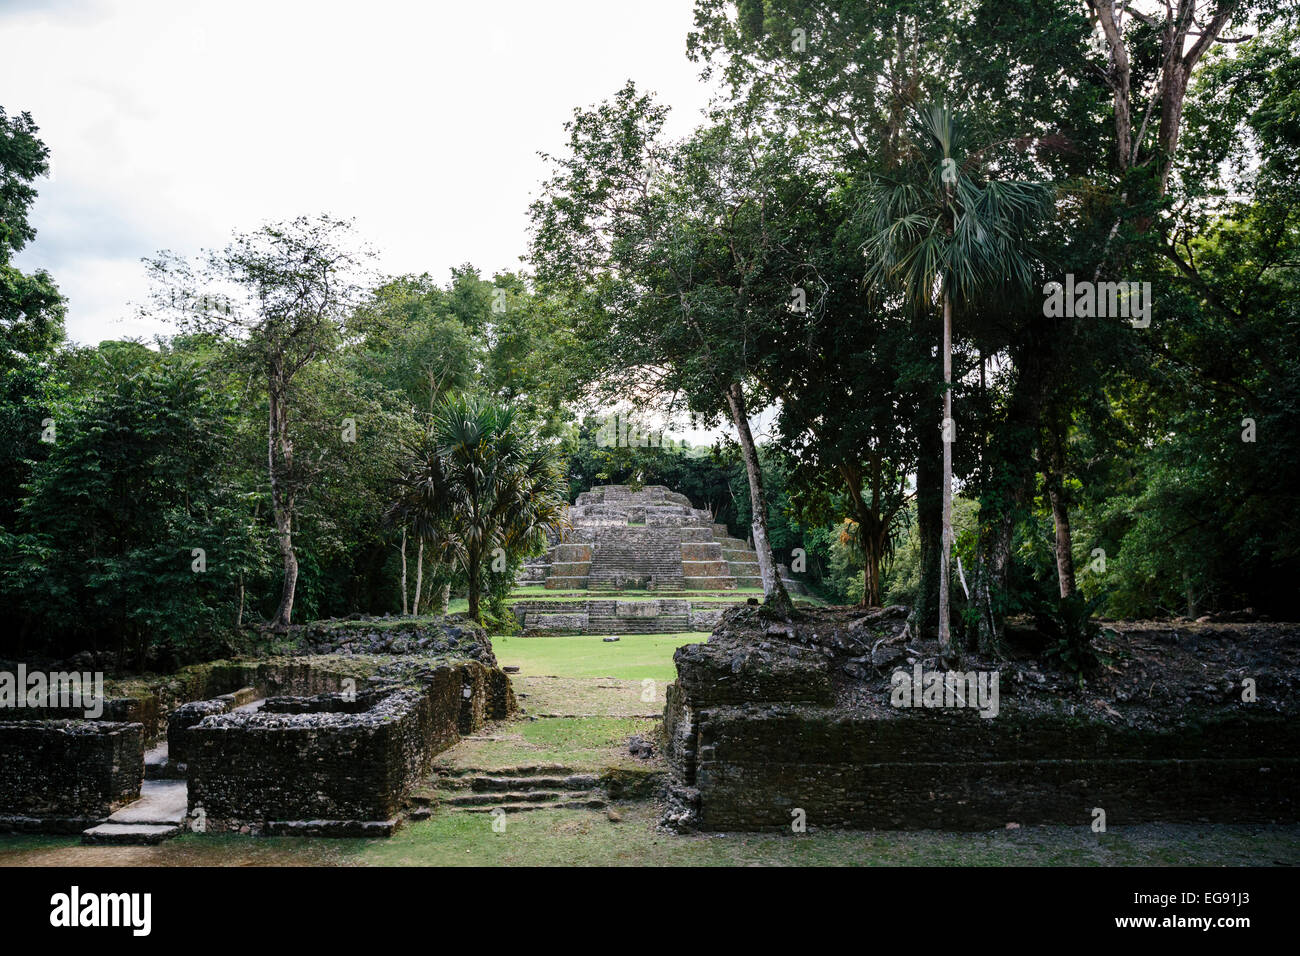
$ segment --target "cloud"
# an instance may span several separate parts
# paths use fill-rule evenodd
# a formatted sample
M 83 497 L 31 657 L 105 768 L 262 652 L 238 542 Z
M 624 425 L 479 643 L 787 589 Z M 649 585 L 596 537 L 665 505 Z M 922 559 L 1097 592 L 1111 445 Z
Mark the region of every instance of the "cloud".
M 660 0 L 653 7 L 588 0 L 422 5 L 394 2 L 275 5 L 244 0 L 179 4 L 154 0 L 108 3 L 73 0 L 40 5 L 0 0 L 6 55 L 0 63 L 0 88 L 8 111 L 30 110 L 51 150 L 52 181 L 43 181 L 32 217 L 39 236 L 18 258 L 21 268 L 46 267 L 70 297 L 68 333 L 87 343 L 122 334 L 131 301 L 145 302 L 148 290 L 140 258 L 163 248 L 191 254 L 272 219 L 324 212 L 356 218 L 359 232 L 379 250 L 385 271 L 446 273 L 448 266 L 469 260 L 487 272 L 516 267 L 527 242 L 527 206 L 546 170 L 536 152 L 562 150 L 564 122 L 575 108 L 611 95 L 630 76 L 674 107 L 673 132 L 685 133 L 709 98 L 684 52 L 693 0 Z

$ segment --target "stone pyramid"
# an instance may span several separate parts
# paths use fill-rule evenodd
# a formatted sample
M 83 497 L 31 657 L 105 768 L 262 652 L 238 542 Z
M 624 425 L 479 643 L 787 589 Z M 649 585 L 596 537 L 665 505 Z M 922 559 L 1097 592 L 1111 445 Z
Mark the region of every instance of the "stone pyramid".
M 625 485 L 604 485 L 582 493 L 568 510 L 570 529 L 552 545 L 545 557 L 528 560 L 518 583 L 543 584 L 547 589 L 680 591 L 685 590 L 732 590 L 743 587 L 762 587 L 756 554 L 746 543 L 729 535 L 725 525 L 714 523 L 710 511 L 694 508 L 687 497 L 657 484 L 635 490 Z

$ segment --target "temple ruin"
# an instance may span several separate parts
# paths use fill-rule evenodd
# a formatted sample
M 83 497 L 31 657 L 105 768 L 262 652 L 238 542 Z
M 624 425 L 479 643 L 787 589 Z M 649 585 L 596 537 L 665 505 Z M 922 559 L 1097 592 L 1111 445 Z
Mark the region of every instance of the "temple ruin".
M 625 485 L 606 485 L 581 493 L 567 512 L 571 529 L 541 557 L 527 562 L 519 584 L 541 584 L 551 590 L 611 590 L 704 591 L 762 587 L 756 552 L 746 542 L 731 536 L 725 524 L 716 523 L 708 510 L 695 508 L 687 497 L 662 486 L 646 486 L 637 490 Z

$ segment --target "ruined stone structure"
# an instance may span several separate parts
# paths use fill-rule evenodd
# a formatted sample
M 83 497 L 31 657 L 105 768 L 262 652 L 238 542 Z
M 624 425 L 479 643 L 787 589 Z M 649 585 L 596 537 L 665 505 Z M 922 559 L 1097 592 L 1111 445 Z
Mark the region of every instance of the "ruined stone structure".
M 0 712 L 0 831 L 81 832 L 85 843 L 156 843 L 201 820 L 207 829 L 272 834 L 389 835 L 399 823 L 406 796 L 429 772 L 433 757 L 488 721 L 508 717 L 518 709 L 508 676 L 498 667 L 486 635 L 476 626 L 451 620 L 375 631 L 365 624 L 321 624 L 302 629 L 299 655 L 198 665 L 104 703 L 102 719 L 78 719 L 66 708 L 44 705 Z
M 1079 694 L 1070 679 L 1006 661 L 984 661 L 1002 671 L 1000 711 L 988 720 L 967 706 L 901 709 L 891 704 L 892 672 L 911 669 L 904 607 L 862 611 L 855 620 L 839 611 L 812 612 L 800 623 L 764 622 L 753 607 L 730 610 L 707 643 L 685 645 L 676 651 L 678 678 L 667 690 L 664 726 L 672 781 L 664 822 L 681 829 L 722 830 L 785 829 L 801 813 L 809 827 L 995 829 L 1008 823 L 1090 825 L 1101 807 L 1111 825 L 1156 821 L 1292 822 L 1300 818 L 1300 733 L 1295 700 L 1285 693 L 1297 673 L 1291 667 L 1266 664 L 1257 649 L 1266 643 L 1288 654 L 1296 633 L 1293 625 L 1271 625 L 1264 642 L 1251 643 L 1248 628 L 1211 627 L 1189 640 L 1172 628 L 1126 631 L 1116 645 L 1153 639 L 1162 650 L 1156 677 L 1127 659 Z M 1273 696 L 1243 701 L 1240 674 L 1244 659 Z M 1152 695 L 1163 678 L 1176 687 L 1184 673 L 1197 680 L 1176 704 Z
M 604 635 L 680 633 L 710 631 L 718 622 L 729 603 L 696 599 L 664 598 L 631 600 L 597 599 L 582 601 L 520 601 L 513 608 L 526 634 L 581 634 Z
M 687 497 L 660 486 L 648 486 L 635 491 L 624 485 L 599 486 L 581 494 L 567 512 L 571 529 L 541 557 L 527 562 L 519 584 L 541 584 L 552 590 L 605 590 L 704 591 L 762 587 L 756 555 L 746 542 L 731 537 L 725 525 L 713 522 L 710 511 L 694 508 Z

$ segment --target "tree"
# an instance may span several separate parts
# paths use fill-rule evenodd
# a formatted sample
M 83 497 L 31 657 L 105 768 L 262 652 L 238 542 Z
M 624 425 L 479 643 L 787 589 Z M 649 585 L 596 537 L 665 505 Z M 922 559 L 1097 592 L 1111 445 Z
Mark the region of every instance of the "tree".
M 749 410 L 770 400 L 755 370 L 788 313 L 792 274 L 804 257 L 790 239 L 793 224 L 805 213 L 804 201 L 819 185 L 797 142 L 764 133 L 742 116 L 726 117 L 677 145 L 660 140 L 666 111 L 629 83 L 613 98 L 590 110 L 578 110 L 569 124 L 569 150 L 532 209 L 534 236 L 531 256 L 543 284 L 562 289 L 575 306 L 592 373 L 619 397 L 641 404 L 652 398 L 684 406 L 707 421 L 727 417 L 735 429 L 748 480 L 754 522 L 752 530 L 768 607 L 774 613 L 788 615 L 793 607 L 775 566 L 768 528 L 768 505 Z
M 852 182 L 843 184 L 820 201 L 812 202 L 803 247 L 807 251 L 802 308 L 792 310 L 782 336 L 761 369 L 772 393 L 780 398 L 777 433 L 782 450 L 791 462 L 792 505 L 802 522 L 839 527 L 847 516 L 849 534 L 861 560 L 863 579 L 858 595 L 865 605 L 881 604 L 881 571 L 892 553 L 894 537 L 907 502 L 914 496 L 908 480 L 918 458 L 917 424 L 921 410 L 935 392 L 928 338 L 917 336 L 912 317 L 897 304 L 876 302 L 862 283 L 862 229 L 851 214 L 856 198 Z
M 558 532 L 563 525 L 564 480 L 552 449 L 530 441 L 512 409 L 463 395 L 448 397 L 435 412 L 428 434 L 413 449 L 399 477 L 392 512 L 400 521 L 410 524 L 418 538 L 429 545 L 435 561 L 451 564 L 465 571 L 468 582 L 469 617 L 482 624 L 481 602 L 486 571 L 494 557 L 507 564 L 544 546 L 547 534 Z
M 36 231 L 29 221 L 28 212 L 37 195 L 32 183 L 37 178 L 48 174 L 48 149 L 37 135 L 38 129 L 28 112 L 10 118 L 0 106 L 0 369 L 9 368 L 24 356 L 42 355 L 49 352 L 63 337 L 64 302 L 50 276 L 43 269 L 26 275 L 11 265 L 12 256 L 36 237 Z
M 966 154 L 961 127 L 951 111 L 939 104 L 917 110 L 911 127 L 912 151 L 893 175 L 876 177 L 863 210 L 870 234 L 864 246 L 867 282 L 885 292 L 901 293 L 911 309 L 929 313 L 937 297 L 943 320 L 943 487 L 938 636 L 943 653 L 948 654 L 951 642 L 949 615 L 949 560 L 954 541 L 952 526 L 952 446 L 956 438 L 952 407 L 952 329 L 954 308 L 995 294 L 1024 294 L 1033 279 L 1033 257 L 1028 244 L 1034 230 L 1049 213 L 1052 195 L 1042 184 L 984 178 L 977 154 Z
M 150 658 L 173 662 L 195 642 L 228 634 L 236 623 L 239 581 L 260 571 L 258 536 L 249 494 L 231 482 L 218 464 L 230 454 L 234 433 L 234 403 L 208 387 L 189 362 L 164 360 L 141 346 L 145 360 L 108 361 L 96 391 L 58 406 L 54 417 L 57 430 L 46 457 L 35 464 L 16 523 L 18 533 L 6 539 L 3 584 L 25 628 L 53 636 L 60 651 L 106 642 L 120 653 L 129 650 L 140 667 Z
M 1241 5 L 1240 0 L 1177 0 L 1149 13 L 1130 3 L 1115 4 L 1114 0 L 1085 0 L 1108 50 L 1108 64 L 1102 76 L 1113 95 L 1115 164 L 1121 175 L 1152 166 L 1156 197 L 1165 196 L 1178 152 L 1184 103 L 1194 67 L 1218 39 Z M 1147 53 L 1153 34 L 1157 38 L 1159 63 L 1148 83 L 1134 85 L 1134 58 L 1149 60 Z M 1157 119 L 1154 144 L 1147 141 L 1147 134 L 1153 114 Z M 1140 98 L 1149 92 L 1150 98 L 1144 111 Z M 1134 116 L 1140 110 L 1143 117 L 1135 129 Z M 1130 24 L 1136 24 L 1137 30 L 1129 31 Z M 1118 228 L 1118 220 L 1110 235 Z
M 333 353 L 343 339 L 346 324 L 359 302 L 358 272 L 366 255 L 353 247 L 350 223 L 324 216 L 314 219 L 302 217 L 236 236 L 224 249 L 208 251 L 196 266 L 166 252 L 147 263 L 159 287 L 154 297 L 158 305 L 177 314 L 183 331 L 220 336 L 234 343 L 245 366 L 260 375 L 268 396 L 267 465 L 272 510 L 283 568 L 282 594 L 271 625 L 278 630 L 290 625 L 299 570 L 293 539 L 299 499 L 316 474 L 312 464 L 295 459 L 295 384 L 297 375 Z

